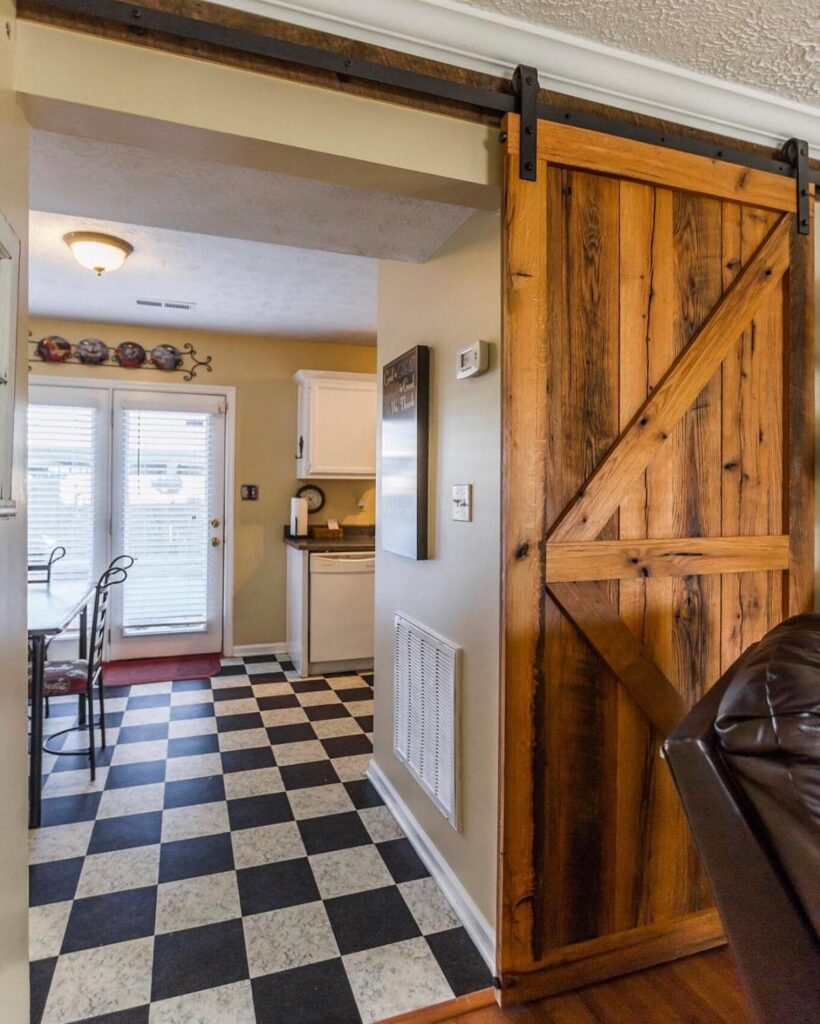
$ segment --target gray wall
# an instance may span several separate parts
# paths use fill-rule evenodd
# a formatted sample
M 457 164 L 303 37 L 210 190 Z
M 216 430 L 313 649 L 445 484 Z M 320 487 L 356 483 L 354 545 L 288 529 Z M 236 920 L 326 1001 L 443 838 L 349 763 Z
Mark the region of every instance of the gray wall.
M 377 543 L 375 690 L 376 695 L 375 760 L 492 927 L 495 921 L 499 655 L 500 519 L 500 222 L 497 213 L 476 213 L 433 258 L 421 265 L 381 262 L 379 275 L 378 368 L 418 343 L 431 347 L 430 559 L 419 563 L 380 550 Z M 456 832 L 394 756 L 392 744 L 393 682 L 392 615 L 401 610 L 463 648 L 461 722 L 461 831 Z M 473 380 L 456 381 L 456 352 L 479 338 L 493 342 L 490 372 Z M 452 522 L 450 502 L 452 484 L 473 484 L 474 513 L 472 523 Z

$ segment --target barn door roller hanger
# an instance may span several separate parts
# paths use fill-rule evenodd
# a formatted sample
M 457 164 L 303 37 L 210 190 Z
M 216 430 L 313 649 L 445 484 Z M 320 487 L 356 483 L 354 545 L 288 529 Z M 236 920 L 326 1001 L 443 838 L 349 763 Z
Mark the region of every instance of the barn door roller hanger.
M 543 120 L 573 124 L 578 127 L 656 145 L 797 179 L 798 230 L 805 235 L 809 230 L 810 183 L 820 186 L 820 172 L 809 169 L 808 144 L 802 140 L 789 140 L 779 159 L 735 149 L 698 138 L 692 138 L 586 111 L 539 103 L 538 74 L 531 66 L 518 66 L 513 75 L 511 92 L 477 86 L 376 61 L 364 60 L 346 53 L 306 45 L 245 28 L 238 28 L 152 7 L 113 0 L 38 0 L 37 8 L 76 15 L 89 21 L 89 30 L 101 21 L 127 26 L 137 39 L 153 32 L 180 38 L 190 43 L 219 47 L 334 74 L 342 81 L 354 79 L 476 108 L 501 117 L 512 112 L 521 116 L 520 177 L 535 182 L 537 171 L 537 121 Z

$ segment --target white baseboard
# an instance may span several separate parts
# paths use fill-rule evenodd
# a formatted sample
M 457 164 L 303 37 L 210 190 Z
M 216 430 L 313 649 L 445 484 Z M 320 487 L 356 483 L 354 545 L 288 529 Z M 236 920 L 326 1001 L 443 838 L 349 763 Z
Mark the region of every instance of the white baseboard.
M 289 654 L 288 644 L 282 641 L 281 643 L 267 644 L 234 645 L 232 651 L 232 656 L 239 657 L 246 657 L 269 654 L 274 655 Z
M 439 851 L 373 758 L 367 770 L 368 777 L 451 905 L 493 975 L 496 971 L 495 958 L 495 933 Z

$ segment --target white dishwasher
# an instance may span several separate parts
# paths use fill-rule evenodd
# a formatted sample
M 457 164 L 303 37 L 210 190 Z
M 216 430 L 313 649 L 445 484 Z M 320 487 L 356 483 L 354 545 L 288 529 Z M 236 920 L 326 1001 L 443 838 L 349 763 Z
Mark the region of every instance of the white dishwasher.
M 345 552 L 341 553 L 311 553 L 309 571 L 310 602 L 309 625 L 309 662 L 369 661 L 373 658 L 374 636 L 374 582 L 375 554 L 368 552 Z

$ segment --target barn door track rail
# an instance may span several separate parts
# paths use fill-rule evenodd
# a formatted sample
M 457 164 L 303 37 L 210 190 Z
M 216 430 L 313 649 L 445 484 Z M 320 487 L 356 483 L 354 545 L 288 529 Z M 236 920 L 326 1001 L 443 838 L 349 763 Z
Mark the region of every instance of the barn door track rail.
M 537 120 L 564 122 L 583 128 L 794 178 L 797 186 L 798 230 L 805 235 L 809 230 L 810 183 L 820 186 L 820 171 L 810 170 L 806 141 L 793 139 L 785 143 L 780 159 L 725 147 L 721 144 L 675 134 L 596 114 L 538 102 L 539 90 L 537 70 L 519 65 L 513 74 L 509 92 L 501 92 L 327 50 L 242 29 L 119 0 L 36 0 L 36 9 L 77 15 L 130 26 L 136 36 L 155 31 L 192 42 L 222 47 L 252 55 L 337 74 L 342 80 L 353 79 L 472 107 L 500 117 L 510 113 L 520 114 L 522 126 L 519 172 L 522 180 L 537 180 Z

